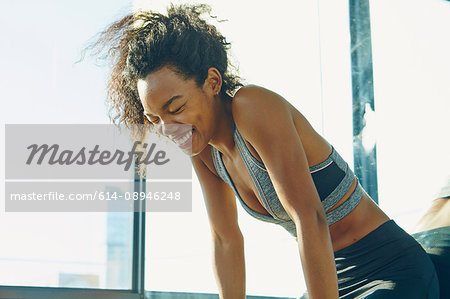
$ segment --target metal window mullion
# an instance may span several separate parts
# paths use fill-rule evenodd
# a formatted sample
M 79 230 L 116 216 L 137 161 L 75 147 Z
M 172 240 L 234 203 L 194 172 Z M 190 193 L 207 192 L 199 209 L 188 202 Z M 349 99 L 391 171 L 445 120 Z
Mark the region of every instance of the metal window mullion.
M 377 168 L 376 141 L 368 148 L 367 143 L 364 147 L 364 138 L 375 138 L 375 136 L 365 136 L 364 128 L 370 124 L 366 122 L 370 113 L 375 113 L 373 81 L 372 54 L 370 19 L 369 0 L 349 0 L 351 48 L 352 95 L 353 101 L 353 138 L 354 160 L 354 170 L 362 185 L 374 201 L 378 203 Z
M 145 200 L 137 200 L 134 202 L 135 208 L 133 215 L 133 244 L 132 279 L 132 284 L 131 289 L 139 295 L 139 298 L 144 298 L 145 284 Z M 145 178 L 141 178 L 137 171 L 138 167 L 135 163 L 134 186 L 134 192 L 145 192 Z
M 46 299 L 50 298 L 71 299 L 76 299 L 80 298 L 87 299 L 137 299 L 142 298 L 137 294 L 129 290 L 114 290 L 77 288 L 55 287 L 43 287 L 21 286 L 0 286 L 0 298 L 16 299 L 21 299 L 25 298 L 30 299 Z

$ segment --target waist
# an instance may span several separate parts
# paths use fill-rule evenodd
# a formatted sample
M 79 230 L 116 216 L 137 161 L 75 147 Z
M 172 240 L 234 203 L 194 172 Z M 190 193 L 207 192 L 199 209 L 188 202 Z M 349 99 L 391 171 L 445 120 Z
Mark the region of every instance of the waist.
M 329 226 L 330 235 L 332 243 L 333 249 L 335 252 L 353 244 L 371 232 L 390 219 L 367 194 L 364 190 L 362 197 L 358 205 L 345 217 L 339 221 Z M 338 202 L 337 206 L 349 196 L 346 195 L 342 200 Z M 353 185 L 349 192 L 353 189 Z

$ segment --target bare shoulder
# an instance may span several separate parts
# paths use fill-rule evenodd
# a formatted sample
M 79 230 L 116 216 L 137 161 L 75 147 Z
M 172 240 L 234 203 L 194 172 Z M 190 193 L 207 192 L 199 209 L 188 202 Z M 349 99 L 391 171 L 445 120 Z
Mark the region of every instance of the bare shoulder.
M 259 86 L 254 85 L 250 85 L 241 88 L 236 93 L 232 102 L 232 112 L 235 123 L 242 136 L 254 147 L 261 143 L 260 147 L 267 147 L 267 140 L 272 140 L 272 146 L 286 146 L 286 143 L 293 138 L 299 138 L 308 160 L 309 165 L 315 165 L 321 162 L 328 157 L 331 151 L 331 147 L 325 139 L 319 134 L 314 129 L 305 117 L 292 105 L 280 95 L 275 92 Z
M 232 108 L 241 110 L 247 108 L 252 109 L 252 111 L 263 112 L 270 113 L 273 108 L 281 109 L 288 112 L 291 105 L 281 96 L 275 92 L 260 86 L 254 85 L 248 85 L 239 89 L 236 93 L 233 99 L 232 104 Z
M 243 129 L 245 131 L 253 129 L 264 129 L 277 130 L 282 130 L 279 120 L 284 119 L 292 119 L 291 105 L 280 95 L 268 89 L 255 85 L 249 85 L 239 89 L 234 96 L 232 103 L 232 112 L 235 122 L 239 129 Z

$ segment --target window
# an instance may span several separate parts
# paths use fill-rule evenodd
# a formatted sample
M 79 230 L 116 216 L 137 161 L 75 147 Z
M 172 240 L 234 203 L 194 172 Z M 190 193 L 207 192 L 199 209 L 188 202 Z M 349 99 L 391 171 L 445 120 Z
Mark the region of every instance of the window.
M 3 42 L 8 46 L 1 48 L 0 63 L 3 71 L 0 75 L 2 87 L 1 138 L 3 144 L 5 139 L 5 124 L 60 124 L 109 123 L 104 105 L 105 69 L 100 69 L 91 62 L 74 64 L 80 57 L 81 50 L 89 38 L 104 28 L 107 23 L 112 21 L 119 12 L 124 13 L 131 10 L 131 2 L 127 1 L 65 1 L 2 1 L 0 11 L 0 29 Z M 133 213 L 5 213 L 3 207 L 0 217 L 0 234 L 2 241 L 0 248 L 0 284 L 14 286 L 63 287 L 103 289 L 131 289 L 131 280 L 133 225 Z M 4 143 L 1 148 L 3 169 L 5 169 L 4 152 Z M 5 184 L 0 184 L 1 194 L 5 194 Z M 5 182 L 4 170 L 1 175 Z M 131 182 L 129 188 L 134 189 Z M 105 188 L 112 188 L 106 184 Z
M 448 16 L 450 12 L 450 3 L 442 1 L 370 1 L 371 16 L 376 114 L 377 115 L 378 173 L 380 201 L 380 206 L 406 230 L 412 233 L 419 218 L 429 206 L 435 195 L 444 184 L 450 168 L 450 160 L 448 154 L 450 140 L 447 136 L 449 127 L 448 116 L 450 109 L 450 92 L 448 85 L 450 78 L 450 42 L 444 36 L 450 23 Z

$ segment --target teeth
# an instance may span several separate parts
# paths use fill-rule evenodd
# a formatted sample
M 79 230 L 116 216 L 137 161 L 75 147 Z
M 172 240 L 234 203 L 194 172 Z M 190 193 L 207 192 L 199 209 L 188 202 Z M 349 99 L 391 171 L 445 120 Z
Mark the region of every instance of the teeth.
M 189 131 L 185 136 L 175 141 L 175 143 L 177 143 L 179 145 L 183 144 L 183 143 L 191 137 L 192 133 L 192 131 Z

